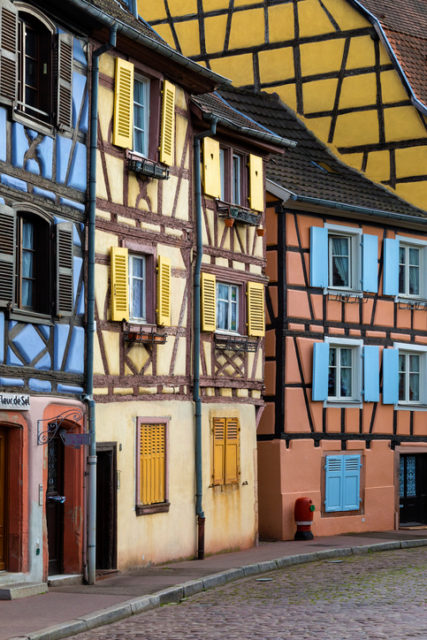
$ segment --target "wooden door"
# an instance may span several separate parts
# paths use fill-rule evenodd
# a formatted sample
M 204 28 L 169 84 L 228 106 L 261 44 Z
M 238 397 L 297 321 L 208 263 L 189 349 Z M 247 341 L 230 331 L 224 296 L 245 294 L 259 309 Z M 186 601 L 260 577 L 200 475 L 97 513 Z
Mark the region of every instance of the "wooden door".
M 46 510 L 48 541 L 49 563 L 48 573 L 51 575 L 62 573 L 63 569 L 63 556 L 64 512 L 63 496 L 64 488 L 64 446 L 59 436 L 55 436 L 48 444 L 48 484 L 46 496 Z
M 6 432 L 0 429 L 0 571 L 6 569 Z
M 97 487 L 96 532 L 96 568 L 100 570 L 110 570 L 116 568 L 116 456 L 116 452 L 115 445 L 109 445 L 105 443 L 97 446 Z
M 400 456 L 400 525 L 407 526 L 417 526 L 427 524 L 427 454 L 406 454 Z

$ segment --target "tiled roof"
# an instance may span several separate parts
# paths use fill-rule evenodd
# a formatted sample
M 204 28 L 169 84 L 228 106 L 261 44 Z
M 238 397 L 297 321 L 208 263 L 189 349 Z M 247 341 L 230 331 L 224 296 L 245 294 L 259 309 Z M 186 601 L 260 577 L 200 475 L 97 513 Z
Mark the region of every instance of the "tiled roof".
M 417 98 L 427 105 L 427 0 L 359 0 L 362 5 L 378 19 L 410 84 Z
M 267 178 L 300 197 L 306 197 L 354 206 L 414 216 L 426 216 L 426 213 L 402 200 L 387 189 L 373 183 L 357 171 L 340 162 L 305 126 L 280 100 L 277 95 L 240 89 L 221 90 L 221 94 L 229 104 L 262 124 L 282 137 L 297 141 L 297 147 L 286 150 L 283 156 L 272 156 L 267 166 Z

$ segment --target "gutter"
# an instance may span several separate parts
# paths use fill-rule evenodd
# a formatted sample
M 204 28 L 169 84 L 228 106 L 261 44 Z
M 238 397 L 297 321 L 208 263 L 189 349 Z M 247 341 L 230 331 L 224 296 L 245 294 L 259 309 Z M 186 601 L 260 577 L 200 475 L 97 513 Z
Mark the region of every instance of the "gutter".
M 204 559 L 205 537 L 205 516 L 202 503 L 203 491 L 202 464 L 202 404 L 200 394 L 200 354 L 201 320 L 200 316 L 201 306 L 201 269 L 203 253 L 202 218 L 201 187 L 201 173 L 200 169 L 201 155 L 200 140 L 205 137 L 215 135 L 217 120 L 213 116 L 210 129 L 201 133 L 194 135 L 194 161 L 196 224 L 196 232 L 197 250 L 194 274 L 194 313 L 193 330 L 194 334 L 193 343 L 193 398 L 195 405 L 195 455 L 196 477 L 196 506 L 198 547 L 197 552 L 197 559 Z
M 90 440 L 88 462 L 89 473 L 88 484 L 88 551 L 87 580 L 88 584 L 94 584 L 96 580 L 96 466 L 97 462 L 96 449 L 96 437 L 95 404 L 93 397 L 93 374 L 95 322 L 95 231 L 96 209 L 96 163 L 98 112 L 98 95 L 99 57 L 108 50 L 116 46 L 117 29 L 113 25 L 110 31 L 110 41 L 92 52 L 91 89 L 91 111 L 89 179 L 88 245 L 87 318 L 87 357 L 86 380 L 86 395 L 84 399 L 88 405 Z
M 68 0 L 75 8 L 88 14 L 110 29 L 116 29 L 118 34 L 123 34 L 133 40 L 144 46 L 157 52 L 183 67 L 212 82 L 217 85 L 230 85 L 231 81 L 184 56 L 167 45 L 152 39 L 143 34 L 135 28 L 111 16 L 100 8 L 96 7 L 85 0 Z

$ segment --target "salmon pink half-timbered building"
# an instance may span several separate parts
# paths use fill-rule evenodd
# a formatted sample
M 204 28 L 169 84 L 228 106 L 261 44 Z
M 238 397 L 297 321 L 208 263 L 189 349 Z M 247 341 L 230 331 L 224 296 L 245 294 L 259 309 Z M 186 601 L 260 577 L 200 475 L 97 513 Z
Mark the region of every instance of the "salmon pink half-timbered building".
M 427 255 L 426 212 L 416 209 L 339 162 L 276 97 L 228 88 L 222 94 L 231 104 L 282 136 L 291 136 L 299 145 L 268 164 L 266 225 L 268 292 L 266 303 L 266 406 L 258 428 L 260 534 L 287 540 L 295 535 L 294 506 L 297 497 L 308 495 L 315 505 L 313 532 L 318 536 L 353 531 L 389 530 L 397 527 L 427 525 Z
M 227 107 L 220 98 L 200 96 L 226 80 L 173 51 L 150 28 L 123 7 L 111 7 L 118 28 L 116 44 L 100 56 L 96 192 L 95 281 L 96 332 L 94 358 L 94 396 L 96 403 L 97 456 L 97 565 L 99 569 L 124 568 L 215 551 L 253 545 L 257 535 L 256 436 L 257 407 L 262 406 L 265 262 L 262 230 L 264 203 L 263 157 L 272 152 L 282 152 L 285 141 Z M 102 11 L 113 3 L 97 0 L 104 29 L 95 34 L 98 45 L 108 40 L 108 19 Z

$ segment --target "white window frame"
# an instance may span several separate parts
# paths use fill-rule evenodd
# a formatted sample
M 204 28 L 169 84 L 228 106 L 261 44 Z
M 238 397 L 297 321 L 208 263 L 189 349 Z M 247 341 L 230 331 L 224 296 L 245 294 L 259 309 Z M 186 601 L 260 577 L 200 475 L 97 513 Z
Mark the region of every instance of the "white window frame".
M 344 293 L 353 292 L 362 295 L 362 229 L 358 228 L 330 224 L 326 223 L 325 227 L 328 231 L 328 289 L 324 292 L 331 291 L 338 293 L 342 292 Z M 349 239 L 350 254 L 349 265 L 349 270 L 350 282 L 348 287 L 331 285 L 331 270 L 332 258 L 330 248 L 330 242 L 331 236 L 341 236 Z
M 148 157 L 149 150 L 150 130 L 149 132 L 150 109 L 150 81 L 146 77 L 139 75 L 135 75 L 134 80 L 134 96 L 133 107 L 134 111 L 133 126 L 133 152 L 145 157 Z M 137 125 L 135 115 L 135 105 L 142 106 L 144 110 L 144 121 L 142 127 Z M 137 130 L 143 131 L 144 137 L 144 144 L 142 150 L 136 148 L 135 139 L 135 131 Z M 136 83 L 140 83 L 143 87 L 144 103 L 136 103 L 136 94 L 135 87 Z
M 128 258 L 128 268 L 129 290 L 129 314 L 131 322 L 146 323 L 147 321 L 147 262 L 145 254 L 129 253 Z M 133 316 L 133 279 L 143 280 L 142 281 L 143 316 L 141 317 Z M 134 276 L 132 267 L 134 258 L 141 260 L 143 265 L 143 276 Z
M 400 357 L 401 354 L 410 355 L 420 355 L 420 397 L 418 401 L 402 400 L 399 399 L 398 404 L 395 408 L 404 408 L 413 409 L 418 407 L 426 409 L 425 408 L 427 404 L 427 347 L 426 347 L 404 343 L 394 343 L 393 348 L 397 349 Z M 399 377 L 400 367 L 398 364 L 398 375 Z
M 409 287 L 407 286 L 409 281 L 409 270 L 407 264 L 405 271 L 405 288 L 408 291 L 402 292 L 399 291 L 396 300 L 402 299 L 406 301 L 409 300 L 427 300 L 427 242 L 422 240 L 405 236 L 396 235 L 396 238 L 399 242 L 398 287 L 399 290 L 400 260 L 400 247 L 402 246 L 406 248 L 416 248 L 420 250 L 420 271 L 419 294 L 412 294 L 408 292 Z
M 220 301 L 219 292 L 219 286 L 226 286 L 228 289 L 228 296 L 227 327 L 229 327 L 231 323 L 232 317 L 231 313 L 232 305 L 235 304 L 236 306 L 236 330 L 219 328 L 217 325 L 216 329 L 216 333 L 235 335 L 239 335 L 239 316 L 240 294 L 240 289 L 239 285 L 225 282 L 221 281 L 216 281 L 216 312 L 217 324 L 219 316 L 218 307 Z M 232 288 L 236 288 L 237 298 L 235 303 L 230 300 L 230 293 Z M 221 300 L 225 300 L 222 297 Z
M 326 401 L 324 402 L 324 406 L 354 407 L 362 405 L 362 388 L 363 375 L 362 356 L 363 340 L 328 337 L 325 337 L 325 342 L 329 343 L 329 348 L 348 348 L 352 350 L 352 393 L 351 397 L 332 396 L 328 396 Z M 328 364 L 328 383 L 329 381 L 329 362 Z
M 242 195 L 242 169 L 243 159 L 241 155 L 233 151 L 231 159 L 232 166 L 231 169 L 232 177 L 232 181 L 231 200 L 232 204 L 241 205 Z

